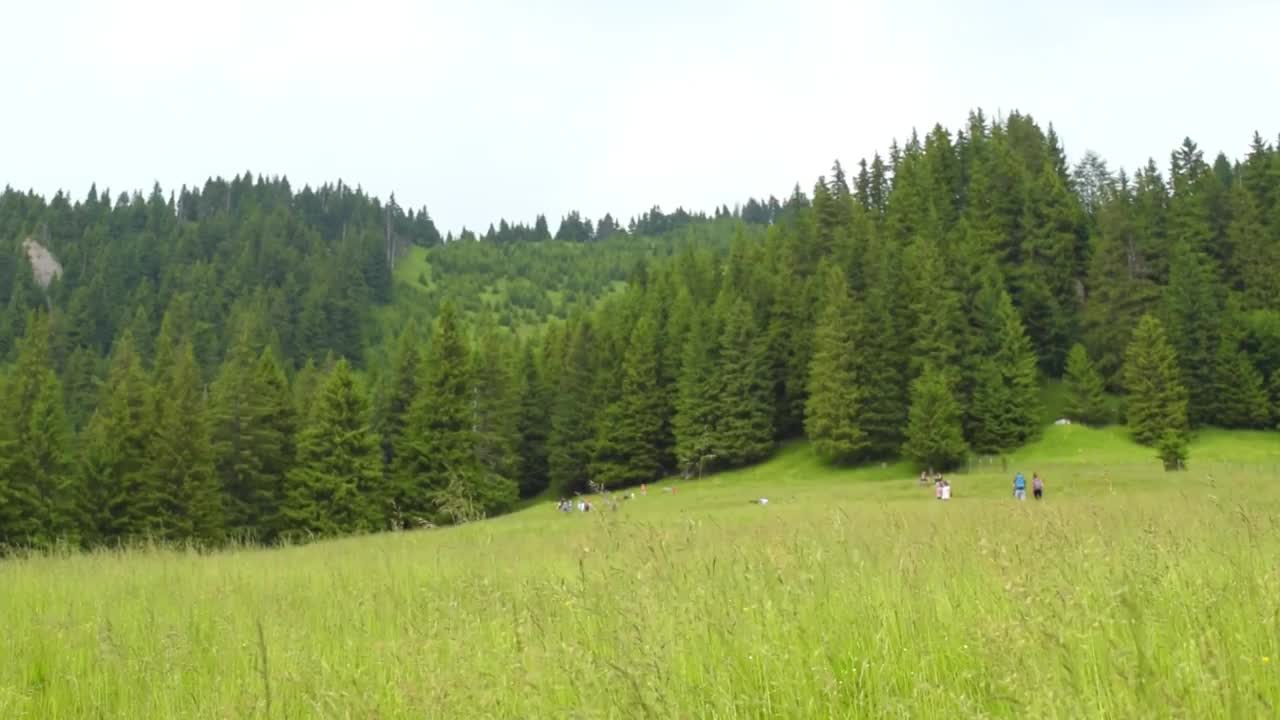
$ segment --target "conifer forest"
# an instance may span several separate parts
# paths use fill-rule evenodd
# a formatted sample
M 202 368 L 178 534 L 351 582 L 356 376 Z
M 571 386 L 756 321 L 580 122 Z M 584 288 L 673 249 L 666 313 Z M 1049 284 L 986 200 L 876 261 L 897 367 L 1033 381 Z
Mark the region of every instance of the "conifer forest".
M 270 543 L 470 521 L 595 488 L 616 489 L 754 464 L 794 439 L 806 438 L 825 463 L 851 466 L 908 457 L 920 470 L 949 471 L 973 457 L 1003 455 L 1034 439 L 1046 423 L 1041 389 L 1056 382 L 1065 387 L 1068 420 L 1091 425 L 1120 424 L 1172 470 L 1188 462 L 1188 434 L 1204 427 L 1274 430 L 1280 420 L 1280 155 L 1276 141 L 1257 133 L 1242 158 L 1200 148 L 1191 138 L 1141 168 L 1115 169 L 1093 152 L 1071 157 L 1052 127 L 1019 112 L 996 118 L 974 111 L 961 126 L 911 133 L 880 155 L 842 166 L 783 197 L 754 198 L 704 212 L 655 208 L 634 218 L 545 217 L 441 235 L 426 208 L 406 208 L 342 182 L 303 188 L 248 172 L 195 187 L 45 196 L 10 188 L 0 195 L 0 548 L 99 547 L 148 540 L 215 546 L 230 542 Z

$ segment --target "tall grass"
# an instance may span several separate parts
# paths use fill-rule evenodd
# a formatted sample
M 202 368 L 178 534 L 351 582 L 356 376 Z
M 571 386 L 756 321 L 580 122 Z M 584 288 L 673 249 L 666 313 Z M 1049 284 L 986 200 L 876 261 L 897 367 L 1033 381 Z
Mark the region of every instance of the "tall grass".
M 1050 483 L 1046 502 L 1013 502 L 1003 474 L 955 477 L 956 501 L 940 503 L 896 467 L 833 474 L 813 464 L 806 448 L 796 446 L 765 466 L 625 502 L 618 511 L 566 515 L 541 505 L 508 518 L 455 529 L 370 537 L 276 550 L 239 550 L 207 556 L 176 550 L 23 558 L 0 563 L 0 615 L 5 622 L 0 668 L 0 718 L 498 717 L 531 718 L 966 718 L 1256 718 L 1280 714 L 1280 478 L 1251 470 L 1167 475 L 1150 464 L 1106 467 L 1033 456 Z M 746 502 L 765 493 L 767 507 Z

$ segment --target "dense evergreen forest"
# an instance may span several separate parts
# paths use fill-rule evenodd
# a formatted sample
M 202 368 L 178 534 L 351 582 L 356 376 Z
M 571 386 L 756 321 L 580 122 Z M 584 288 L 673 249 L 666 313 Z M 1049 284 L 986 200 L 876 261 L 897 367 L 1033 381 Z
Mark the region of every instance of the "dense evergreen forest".
M 1129 175 L 1090 153 L 1071 166 L 1055 132 L 1018 113 L 994 121 L 974 112 L 955 133 L 937 127 L 847 171 L 838 163 L 811 190 L 702 214 L 654 209 L 628 222 L 566 215 L 553 236 L 545 218 L 442 238 L 425 209 L 407 211 L 340 183 L 294 192 L 286 180 L 243 176 L 168 195 L 90 193 L 83 201 L 6 190 L 0 202 L 0 546 L 101 545 L 148 538 L 216 544 L 235 538 L 265 542 L 469 520 L 509 510 L 523 498 L 642 483 L 670 474 L 694 474 L 761 461 L 781 441 L 805 436 L 832 463 L 859 463 L 905 455 L 923 467 L 952 468 L 969 456 L 1005 453 L 1035 436 L 1042 421 L 1040 387 L 1060 378 L 1068 389 L 1070 418 L 1087 423 L 1124 422 L 1173 469 L 1185 461 L 1187 433 L 1198 427 L 1275 428 L 1280 410 L 1280 151 L 1257 135 L 1244 159 L 1208 159 L 1190 139 L 1174 150 L 1164 171 L 1153 161 Z M 59 267 L 30 259 L 47 248 Z

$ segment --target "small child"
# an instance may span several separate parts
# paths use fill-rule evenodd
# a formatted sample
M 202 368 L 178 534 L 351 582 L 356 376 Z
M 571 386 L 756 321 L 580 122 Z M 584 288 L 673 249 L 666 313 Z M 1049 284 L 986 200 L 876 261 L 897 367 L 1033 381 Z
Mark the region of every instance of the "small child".
M 1033 492 L 1033 496 L 1035 500 L 1041 500 L 1043 496 L 1043 487 L 1044 487 L 1042 479 L 1038 475 L 1038 473 L 1033 473 L 1033 480 L 1032 484 Z

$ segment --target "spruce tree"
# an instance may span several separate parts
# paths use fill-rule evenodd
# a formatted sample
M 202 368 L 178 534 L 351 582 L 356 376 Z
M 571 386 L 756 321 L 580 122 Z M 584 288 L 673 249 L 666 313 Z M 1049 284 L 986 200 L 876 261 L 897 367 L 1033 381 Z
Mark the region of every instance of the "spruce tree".
M 1126 412 L 1129 428 L 1136 442 L 1153 446 L 1168 432 L 1185 433 L 1188 427 L 1187 410 L 1187 393 L 1182 381 L 1175 352 L 1167 340 L 1163 326 L 1150 314 L 1140 320 L 1128 349 L 1124 371 L 1125 385 L 1129 395 L 1126 399 Z
M 325 536 L 382 529 L 387 524 L 381 501 L 386 497 L 378 439 L 370 426 L 368 398 L 356 380 L 346 359 L 338 361 L 323 383 L 312 405 L 311 414 L 298 438 L 297 462 L 287 476 L 279 523 L 288 537 Z
M 24 335 L 17 343 L 17 364 L 5 384 L 0 402 L 0 511 L 0 547 L 7 545 L 45 546 L 62 539 L 76 542 L 81 521 L 79 514 L 81 496 L 72 471 L 69 450 L 69 427 L 64 413 L 61 385 L 50 366 L 50 326 L 47 316 L 33 313 L 27 316 Z
M 805 430 L 819 455 L 829 461 L 846 463 L 860 458 L 870 446 L 867 436 L 861 425 L 863 407 L 868 391 L 858 372 L 858 355 L 866 350 L 858 346 L 858 339 L 864 333 L 863 308 L 851 298 L 843 273 L 833 267 L 826 272 L 826 289 L 822 311 L 818 321 L 810 370 L 809 396 L 806 406 Z
M 660 456 L 664 419 L 663 415 L 664 397 L 659 385 L 658 348 L 658 326 L 655 318 L 647 313 L 636 323 L 624 359 L 620 398 L 606 409 L 594 450 L 595 456 L 592 465 L 592 480 L 607 487 L 622 487 L 653 481 L 661 474 Z
M 519 442 L 517 451 L 518 463 L 518 482 L 521 497 L 532 497 L 546 488 L 549 482 L 547 448 L 551 397 L 531 343 L 526 345 L 521 355 L 519 370 L 519 415 L 517 419 Z
M 896 248 L 873 235 L 868 246 L 867 272 L 867 287 L 865 295 L 865 330 L 859 341 L 862 347 L 858 357 L 867 392 L 862 413 L 862 427 L 868 438 L 868 455 L 879 458 L 891 457 L 898 453 L 902 445 L 907 416 L 906 354 L 905 350 L 908 340 L 902 331 L 907 300 L 900 290 L 901 284 L 899 262 Z
M 211 389 L 210 420 L 216 474 L 225 494 L 228 532 L 234 537 L 267 540 L 273 536 L 284 476 L 292 465 L 296 421 L 287 381 L 270 347 L 257 358 L 253 357 L 246 337 L 242 337 L 221 368 Z
M 970 408 L 970 440 L 975 450 L 985 453 L 995 453 L 1013 449 L 1033 436 L 1038 431 L 1039 401 L 1035 352 L 1009 295 L 1004 289 L 989 283 L 980 294 L 986 300 L 980 300 L 979 305 L 988 308 L 978 350 L 980 360 Z
M 1216 425 L 1228 428 L 1263 428 L 1269 426 L 1272 416 L 1272 409 L 1263 377 L 1248 356 L 1240 347 L 1240 341 L 1233 333 L 1222 338 L 1217 351 L 1215 365 L 1215 378 L 1209 414 Z
M 962 412 L 950 385 L 949 374 L 931 365 L 925 367 L 920 376 L 911 384 L 909 417 L 903 453 L 920 467 L 941 471 L 958 467 L 968 452 L 962 429 Z
M 408 440 L 404 436 L 410 408 L 420 391 L 423 373 L 423 361 L 416 323 L 411 320 L 398 339 L 391 372 L 391 385 L 381 429 L 385 461 L 389 468 L 394 465 L 396 456 Z
M 765 340 L 757 331 L 750 304 L 744 299 L 729 297 L 718 305 L 722 327 L 717 354 L 715 421 L 712 448 L 718 466 L 735 466 L 758 461 L 767 456 L 773 445 L 772 408 Z
M 469 347 L 456 310 L 451 304 L 445 304 L 438 319 L 422 388 L 410 409 L 405 432 L 406 441 L 403 452 L 397 456 L 395 477 L 401 502 L 399 510 L 409 524 L 423 518 L 435 521 L 472 519 L 483 514 L 485 500 L 480 496 L 481 470 L 477 456 L 471 395 L 473 390 Z M 446 506 L 461 510 L 453 517 L 446 517 L 442 509 Z
M 1102 425 L 1110 420 L 1102 378 L 1093 364 L 1085 347 L 1078 343 L 1072 347 L 1067 357 L 1064 379 L 1067 392 L 1066 414 L 1068 418 L 1080 423 Z
M 588 480 L 595 424 L 592 349 L 595 335 L 589 322 L 581 319 L 565 334 L 559 375 L 551 408 L 550 429 L 548 440 L 548 463 L 550 484 L 555 492 L 563 494 L 586 489 Z
M 475 493 L 485 514 L 491 514 L 508 509 L 519 497 L 517 448 L 519 443 L 519 391 L 509 350 L 514 340 L 493 323 L 485 323 L 480 328 L 470 364 L 474 446 L 479 472 L 475 479 Z
M 190 341 L 182 340 L 170 359 L 167 373 L 158 386 L 160 393 L 154 433 L 149 446 L 147 471 L 154 476 L 153 482 L 163 497 L 161 524 L 165 537 L 172 540 L 216 543 L 225 535 L 226 522 L 222 491 L 215 472 L 213 452 L 205 403 L 205 394 Z
M 1181 369 L 1183 386 L 1188 392 L 1188 419 L 1192 425 L 1212 422 L 1211 410 L 1214 401 L 1215 357 L 1224 329 L 1225 310 L 1223 300 L 1224 293 L 1218 281 L 1214 262 L 1207 254 L 1195 250 L 1184 243 L 1175 247 L 1170 260 L 1169 284 L 1165 292 L 1165 315 L 1169 341 L 1174 349 Z
M 683 361 L 679 379 L 675 418 L 673 422 L 676 444 L 676 457 L 679 468 L 687 475 L 700 467 L 712 457 L 717 407 L 716 351 L 717 341 L 716 324 L 705 309 L 695 309 L 683 351 Z
M 907 264 L 913 271 L 910 285 L 905 289 L 911 294 L 910 307 L 913 340 L 909 362 L 913 373 L 919 374 L 928 363 L 939 369 L 957 368 L 961 357 L 959 332 L 963 325 L 963 315 L 959 297 L 945 268 L 945 259 L 936 241 L 928 236 L 919 236 L 908 249 Z
M 82 467 L 94 542 L 112 543 L 149 537 L 159 537 L 161 533 L 162 492 L 148 466 L 148 454 L 154 420 L 151 410 L 148 377 L 142 367 L 141 358 L 134 348 L 131 334 L 126 331 L 115 343 L 112 352 L 111 365 L 98 407 L 88 426 Z

